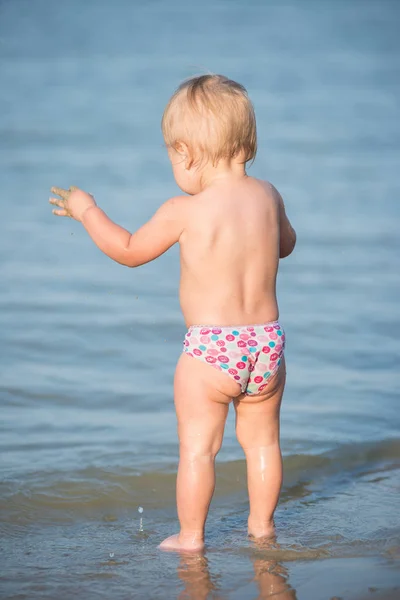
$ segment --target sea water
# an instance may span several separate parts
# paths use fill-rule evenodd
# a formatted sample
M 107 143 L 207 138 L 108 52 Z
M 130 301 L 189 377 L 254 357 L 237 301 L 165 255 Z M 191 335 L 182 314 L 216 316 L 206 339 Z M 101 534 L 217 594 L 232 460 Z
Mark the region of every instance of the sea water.
M 400 236 L 399 4 L 395 2 L 207 0 L 201 3 L 121 0 L 105 1 L 3 0 L 0 4 L 0 179 L 1 185 L 0 287 L 1 517 L 1 598 L 221 598 L 266 598 L 279 591 L 280 597 L 316 600 L 338 596 L 349 598 L 399 586 L 399 492 Z M 218 483 L 207 526 L 207 552 L 203 558 L 159 553 L 156 545 L 177 529 L 174 489 L 178 455 L 172 381 L 185 330 L 178 302 L 179 263 L 176 247 L 153 263 L 134 270 L 124 269 L 100 253 L 77 222 L 53 217 L 48 202 L 49 187 L 77 185 L 90 192 L 113 219 L 132 230 L 141 225 L 163 201 L 177 193 L 160 132 L 160 115 L 170 95 L 183 77 L 210 71 L 223 73 L 245 84 L 254 103 L 258 121 L 259 151 L 249 174 L 271 180 L 281 192 L 299 239 L 294 255 L 282 261 L 279 278 L 280 317 L 287 332 L 288 381 L 282 408 L 282 445 L 286 477 L 276 517 L 277 541 L 261 547 L 246 540 L 247 501 L 244 456 L 235 439 L 232 413 L 228 420 L 223 448 L 218 458 Z

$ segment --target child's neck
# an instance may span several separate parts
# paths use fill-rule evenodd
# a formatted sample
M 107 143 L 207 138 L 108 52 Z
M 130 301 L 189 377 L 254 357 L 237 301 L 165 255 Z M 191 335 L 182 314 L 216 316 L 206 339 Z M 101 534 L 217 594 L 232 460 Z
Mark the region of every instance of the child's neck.
M 219 183 L 227 182 L 234 179 L 235 180 L 247 177 L 245 168 L 245 164 L 231 160 L 220 160 L 217 165 L 208 164 L 205 166 L 201 176 L 201 185 L 203 190 L 212 185 Z

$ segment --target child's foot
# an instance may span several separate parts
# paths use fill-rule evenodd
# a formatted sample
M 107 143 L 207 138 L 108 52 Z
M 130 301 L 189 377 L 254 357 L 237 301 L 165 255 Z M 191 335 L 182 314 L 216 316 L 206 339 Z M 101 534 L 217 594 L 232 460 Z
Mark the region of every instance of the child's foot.
M 158 547 L 159 549 L 167 551 L 184 552 L 198 552 L 204 550 L 204 541 L 195 536 L 188 537 L 184 537 L 179 534 L 176 534 L 165 539 Z
M 248 536 L 256 538 L 271 538 L 275 536 L 275 527 L 273 522 L 256 524 L 254 523 L 250 524 L 250 521 L 248 524 Z

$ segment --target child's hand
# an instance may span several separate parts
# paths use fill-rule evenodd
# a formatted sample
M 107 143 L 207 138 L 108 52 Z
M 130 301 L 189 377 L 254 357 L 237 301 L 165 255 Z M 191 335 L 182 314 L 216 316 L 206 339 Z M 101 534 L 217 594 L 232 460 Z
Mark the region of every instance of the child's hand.
M 67 216 L 81 222 L 83 213 L 89 208 L 96 205 L 94 198 L 89 194 L 73 186 L 71 186 L 68 191 L 62 188 L 54 187 L 51 188 L 51 192 L 61 197 L 63 199 L 54 198 L 50 198 L 49 202 L 54 205 L 58 206 L 61 210 L 54 209 L 52 213 L 58 216 Z

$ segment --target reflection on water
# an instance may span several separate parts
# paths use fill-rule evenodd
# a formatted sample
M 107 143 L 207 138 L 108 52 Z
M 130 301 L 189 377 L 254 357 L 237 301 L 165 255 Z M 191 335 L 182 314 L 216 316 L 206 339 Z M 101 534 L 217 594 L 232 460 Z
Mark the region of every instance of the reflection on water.
M 258 587 L 259 593 L 256 598 L 260 600 L 277 597 L 281 600 L 297 600 L 296 591 L 289 585 L 289 570 L 273 556 L 279 548 L 276 538 L 265 540 L 251 540 L 256 551 L 251 553 L 251 560 L 254 572 L 254 581 Z M 205 600 L 210 597 L 215 600 L 226 597 L 218 582 L 218 577 L 211 572 L 208 559 L 204 553 L 184 553 L 180 555 L 177 573 L 179 578 L 183 584 L 183 589 L 179 595 L 179 600 Z
M 193 554 L 186 553 L 181 555 L 179 564 L 177 568 L 177 573 L 179 578 L 182 582 L 184 587 L 183 591 L 179 595 L 179 600 L 206 600 L 212 592 L 218 592 L 218 587 L 217 583 L 212 577 L 210 571 L 207 557 L 203 553 Z M 213 593 L 212 598 L 218 598 L 219 596 Z
M 296 592 L 291 587 L 289 583 L 289 570 L 279 562 L 270 558 L 262 558 L 262 551 L 267 551 L 269 555 L 280 548 L 276 538 L 273 540 L 253 540 L 254 545 L 258 548 L 257 556 L 252 559 L 255 577 L 260 592 L 256 600 L 263 600 L 266 598 L 277 597 L 281 600 L 297 600 Z
M 296 592 L 290 586 L 288 580 L 289 570 L 279 563 L 273 561 L 260 559 L 255 559 L 253 562 L 255 576 L 255 580 L 259 587 L 260 592 L 256 599 L 261 600 L 273 597 L 278 597 L 282 600 L 297 600 Z

